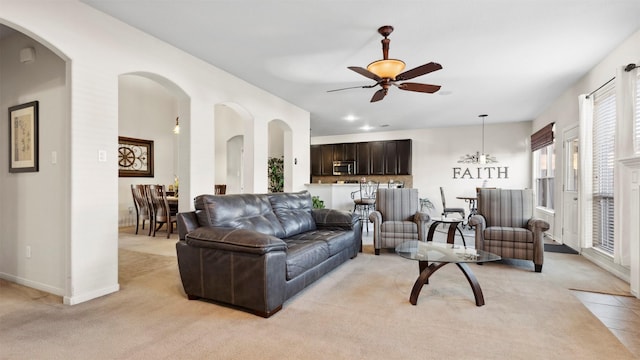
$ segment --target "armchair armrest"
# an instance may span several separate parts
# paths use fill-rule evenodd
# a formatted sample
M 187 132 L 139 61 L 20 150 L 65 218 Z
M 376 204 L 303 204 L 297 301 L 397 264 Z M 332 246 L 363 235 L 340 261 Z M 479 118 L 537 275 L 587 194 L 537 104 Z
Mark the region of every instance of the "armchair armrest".
M 425 241 L 427 237 L 426 234 L 427 228 L 426 224 L 430 221 L 430 216 L 428 213 L 419 211 L 414 215 L 413 221 L 417 224 L 418 228 L 418 237 L 420 241 Z
M 360 217 L 355 213 L 332 209 L 312 209 L 312 215 L 317 227 L 321 228 L 328 227 L 336 227 L 350 230 L 357 226 Z
M 527 228 L 531 231 L 535 233 L 538 231 L 542 231 L 540 232 L 546 231 L 550 229 L 550 225 L 548 222 L 538 218 L 532 218 L 528 220 L 527 224 Z
M 476 249 L 484 249 L 484 231 L 486 227 L 486 219 L 481 214 L 475 214 L 469 219 L 468 224 L 475 227 L 475 245 Z
M 418 211 L 414 216 L 414 220 L 416 223 L 425 222 L 429 222 L 430 220 L 430 215 L 427 213 Z
M 193 247 L 206 248 L 256 254 L 261 255 L 269 252 L 280 251 L 286 251 L 287 247 L 286 243 L 282 240 L 278 238 L 251 230 L 219 227 L 200 227 L 186 234 L 186 243 Z

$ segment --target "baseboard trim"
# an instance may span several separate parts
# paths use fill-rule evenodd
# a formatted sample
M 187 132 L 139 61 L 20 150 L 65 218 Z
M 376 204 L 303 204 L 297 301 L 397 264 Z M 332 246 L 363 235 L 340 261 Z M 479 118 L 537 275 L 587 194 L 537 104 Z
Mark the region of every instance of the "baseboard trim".
M 626 267 L 614 263 L 611 257 L 607 256 L 596 250 L 592 248 L 582 248 L 581 255 L 595 264 L 619 278 L 623 280 L 628 283 L 630 283 L 630 269 Z
M 119 291 L 119 283 L 114 285 L 110 286 L 82 294 L 78 295 L 70 296 L 63 296 L 63 303 L 66 305 L 74 305 L 82 303 L 103 296 Z
M 55 295 L 60 296 L 64 296 L 64 289 L 38 282 L 20 277 L 10 274 L 4 273 L 0 273 L 0 278 L 14 283 L 45 292 Z

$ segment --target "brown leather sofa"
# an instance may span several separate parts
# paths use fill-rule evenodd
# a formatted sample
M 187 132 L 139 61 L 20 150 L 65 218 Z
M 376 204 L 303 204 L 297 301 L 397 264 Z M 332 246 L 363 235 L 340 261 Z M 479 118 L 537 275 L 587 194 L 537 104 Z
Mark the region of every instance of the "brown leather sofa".
M 362 235 L 358 215 L 349 212 L 327 209 L 313 209 L 310 194 L 306 191 L 293 193 L 218 195 L 200 195 L 194 199 L 195 211 L 178 214 L 178 227 L 180 239 L 176 245 L 180 275 L 185 292 L 189 299 L 206 299 L 235 306 L 268 318 L 282 308 L 284 302 L 318 279 L 350 258 L 354 258 L 361 249 Z

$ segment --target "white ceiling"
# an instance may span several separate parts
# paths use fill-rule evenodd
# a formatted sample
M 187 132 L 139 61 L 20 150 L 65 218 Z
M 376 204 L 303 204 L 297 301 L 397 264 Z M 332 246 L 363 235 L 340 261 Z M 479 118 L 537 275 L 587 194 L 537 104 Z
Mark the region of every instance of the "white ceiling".
M 311 136 L 359 133 L 364 125 L 372 126 L 374 131 L 479 124 L 478 114 L 487 113 L 486 123 L 515 122 L 532 120 L 566 89 L 584 75 L 618 45 L 640 28 L 640 0 L 368 0 L 86 0 L 82 1 L 311 112 Z M 396 29 L 390 36 L 390 57 L 405 60 L 408 69 L 433 61 L 442 64 L 442 70 L 416 78 L 410 81 L 442 85 L 440 92 L 435 94 L 417 93 L 391 88 L 386 98 L 378 103 L 369 103 L 370 98 L 377 89 L 356 89 L 327 93 L 331 89 L 372 84 L 370 80 L 350 70 L 346 66 L 365 66 L 382 57 L 380 37 L 376 30 L 383 25 L 392 25 Z M 343 119 L 350 114 L 358 119 L 350 122 Z

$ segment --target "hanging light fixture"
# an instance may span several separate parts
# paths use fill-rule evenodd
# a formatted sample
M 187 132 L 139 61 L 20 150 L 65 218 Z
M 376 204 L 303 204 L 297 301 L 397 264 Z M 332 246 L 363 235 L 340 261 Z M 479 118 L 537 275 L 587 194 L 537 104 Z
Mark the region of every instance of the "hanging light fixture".
M 461 157 L 458 163 L 484 164 L 491 163 L 496 163 L 497 161 L 495 158 L 484 152 L 484 142 L 485 118 L 489 115 L 485 114 L 478 115 L 482 120 L 482 136 L 481 151 L 482 152 L 478 151 L 474 154 L 468 154 Z
M 180 117 L 176 117 L 176 124 L 173 130 L 174 134 L 178 134 L 180 133 L 179 118 Z

